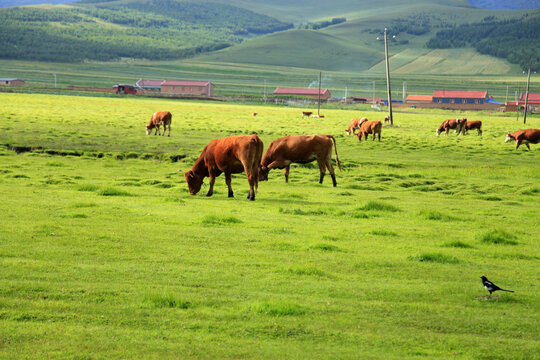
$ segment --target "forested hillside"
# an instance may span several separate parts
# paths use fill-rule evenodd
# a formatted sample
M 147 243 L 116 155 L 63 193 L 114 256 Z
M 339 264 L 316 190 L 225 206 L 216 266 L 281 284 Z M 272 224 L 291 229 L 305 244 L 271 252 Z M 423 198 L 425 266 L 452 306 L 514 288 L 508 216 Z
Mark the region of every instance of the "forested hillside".
M 292 24 L 283 23 L 273 18 L 229 5 L 205 2 L 165 0 L 137 1 L 137 0 L 119 2 L 87 1 L 71 6 L 57 6 L 19 7 L 0 9 L 0 58 L 51 61 L 111 60 L 124 57 L 154 59 L 178 59 L 230 46 L 252 36 L 290 28 Z
M 536 71 L 540 62 L 540 43 L 539 39 L 540 29 L 540 10 L 527 14 L 520 19 L 502 20 L 498 20 L 493 17 L 486 17 L 482 22 L 461 26 L 451 29 L 437 32 L 436 36 L 427 42 L 427 47 L 443 49 L 449 48 L 474 47 L 479 53 L 507 59 L 511 63 L 519 64 L 524 70 L 531 64 Z

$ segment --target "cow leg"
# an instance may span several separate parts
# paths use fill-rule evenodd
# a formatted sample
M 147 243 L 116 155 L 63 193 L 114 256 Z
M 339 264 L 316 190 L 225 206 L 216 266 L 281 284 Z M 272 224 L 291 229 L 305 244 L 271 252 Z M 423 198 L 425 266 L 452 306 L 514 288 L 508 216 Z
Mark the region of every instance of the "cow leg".
M 169 123 L 168 128 L 168 137 L 170 137 L 171 123 Z
M 286 166 L 284 169 L 285 182 L 288 183 L 289 175 L 290 166 Z
M 525 144 L 527 147 L 530 152 L 531 150 L 531 149 L 529 145 L 529 143 L 525 143 Z
M 326 167 L 327 167 L 332 179 L 333 185 L 335 187 L 337 186 L 337 182 L 336 180 L 335 173 L 331 160 L 331 158 L 328 158 L 326 162 Z
M 316 158 L 320 169 L 320 178 L 319 183 L 322 185 L 326 170 L 326 164 L 323 159 Z
M 209 188 L 208 192 L 206 196 L 209 197 L 213 195 L 213 189 L 215 181 L 215 176 L 210 170 L 209 172 Z
M 520 140 L 516 140 L 516 151 L 518 149 L 521 144 L 521 141 Z
M 231 173 L 227 173 L 226 171 L 225 176 L 225 180 L 228 187 L 228 197 L 230 198 L 234 197 L 233 191 L 231 185 Z
M 374 141 L 376 136 L 376 132 L 374 131 L 373 130 L 372 137 L 373 142 Z
M 156 125 L 156 127 L 155 136 L 156 134 L 157 136 L 159 131 L 159 135 L 161 135 L 160 130 L 160 129 L 159 125 Z
M 380 143 L 381 139 L 381 132 L 378 132 L 378 140 Z

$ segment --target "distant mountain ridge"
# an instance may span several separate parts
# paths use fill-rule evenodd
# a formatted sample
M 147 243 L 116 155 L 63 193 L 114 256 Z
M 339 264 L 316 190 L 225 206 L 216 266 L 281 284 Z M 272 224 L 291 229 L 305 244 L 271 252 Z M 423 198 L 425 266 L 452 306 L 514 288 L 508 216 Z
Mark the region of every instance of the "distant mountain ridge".
M 536 9 L 540 8 L 540 0 L 468 0 L 470 4 L 476 7 L 485 9 L 502 10 L 519 10 Z
M 59 4 L 72 3 L 78 1 L 76 0 L 0 0 L 0 7 L 7 7 L 20 6 L 27 5 L 48 4 Z

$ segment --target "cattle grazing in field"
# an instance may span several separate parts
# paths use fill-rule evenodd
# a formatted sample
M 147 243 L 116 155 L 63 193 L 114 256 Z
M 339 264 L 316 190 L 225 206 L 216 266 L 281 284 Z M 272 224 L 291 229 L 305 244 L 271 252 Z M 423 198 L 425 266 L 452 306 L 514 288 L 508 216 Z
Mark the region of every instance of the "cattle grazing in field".
M 250 116 L 254 117 L 258 115 L 258 113 L 256 112 L 254 112 L 250 114 L 252 115 Z
M 367 118 L 363 117 L 364 118 L 355 118 L 351 120 L 349 125 L 347 129 L 345 130 L 348 136 L 349 135 L 352 133 L 352 134 L 356 135 L 356 130 L 360 129 L 360 123 L 363 121 L 367 121 Z
M 306 115 L 309 119 L 309 116 L 311 116 L 313 112 L 309 111 L 303 111 L 302 113 L 302 117 L 303 119 Z
M 467 120 L 468 119 L 448 119 L 450 120 L 445 120 L 436 131 L 436 135 L 439 136 L 441 132 L 445 131 L 444 132 L 447 137 L 450 129 L 454 129 L 456 131 L 453 131 L 459 135 L 464 129 L 465 124 Z
M 381 138 L 382 125 L 381 121 L 368 121 L 368 120 L 364 118 L 365 120 L 360 123 L 360 127 L 357 136 L 360 142 L 363 135 L 365 140 L 367 140 L 368 134 L 372 134 L 373 138 L 371 139 L 375 140 L 375 136 L 378 135 L 378 137 L 379 143 Z
M 516 144 L 516 151 L 522 143 L 526 145 L 530 152 L 530 149 L 529 143 L 537 144 L 540 140 L 540 129 L 526 129 L 524 130 L 520 130 L 512 133 L 508 133 L 506 136 L 505 142 L 508 142 L 514 140 Z
M 170 136 L 170 128 L 172 120 L 172 116 L 170 112 L 166 111 L 160 111 L 153 114 L 149 123 L 146 127 L 146 134 L 149 135 L 151 134 L 153 129 L 156 128 L 155 134 L 161 135 L 160 126 L 163 125 L 163 137 L 168 127 L 168 136 Z
M 482 122 L 480 121 L 467 121 L 466 120 L 465 125 L 463 132 L 464 135 L 468 134 L 468 132 L 469 130 L 476 129 L 479 136 L 482 135 Z
M 271 169 L 284 169 L 285 181 L 288 183 L 290 163 L 296 163 L 305 164 L 317 160 L 320 171 L 320 176 L 319 183 L 322 183 L 327 168 L 331 176 L 334 188 L 337 184 L 334 169 L 331 162 L 332 152 L 332 146 L 334 146 L 337 166 L 341 171 L 341 165 L 338 156 L 335 138 L 331 135 L 296 135 L 283 137 L 275 140 L 270 144 L 261 162 L 259 180 L 268 180 L 268 174 Z
M 384 119 L 384 123 L 390 122 L 390 116 L 388 115 L 386 115 Z
M 210 179 L 208 192 L 206 196 L 212 196 L 215 178 L 224 172 L 225 176 L 225 180 L 228 187 L 228 197 L 233 197 L 233 191 L 231 187 L 231 174 L 245 172 L 247 177 L 250 189 L 249 188 L 248 200 L 255 200 L 255 192 L 258 186 L 259 176 L 259 166 L 261 161 L 263 150 L 263 143 L 256 134 L 245 136 L 232 136 L 213 140 L 205 147 L 190 171 L 185 172 L 185 176 L 190 194 L 194 195 L 198 193 L 205 177 L 209 177 Z

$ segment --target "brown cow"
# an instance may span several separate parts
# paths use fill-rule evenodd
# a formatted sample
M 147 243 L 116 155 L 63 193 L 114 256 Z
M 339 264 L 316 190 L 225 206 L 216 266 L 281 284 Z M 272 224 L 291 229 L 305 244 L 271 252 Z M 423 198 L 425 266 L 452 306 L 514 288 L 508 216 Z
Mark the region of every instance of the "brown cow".
M 313 112 L 309 111 L 303 111 L 302 113 L 302 117 L 303 119 L 306 115 L 307 117 L 311 116 Z
M 450 129 L 454 129 L 458 136 L 463 130 L 463 126 L 464 127 L 467 120 L 467 119 L 463 118 L 465 119 L 455 119 L 445 120 L 436 131 L 436 135 L 439 136 L 441 132 L 445 131 L 445 134 L 447 137 Z
M 160 125 L 163 125 L 163 137 L 168 126 L 168 136 L 170 136 L 170 128 L 172 120 L 172 116 L 170 112 L 166 111 L 160 111 L 153 114 L 149 123 L 146 127 L 146 134 L 149 135 L 152 133 L 152 129 L 156 128 L 155 134 L 159 134 L 161 137 Z
M 358 133 L 357 136 L 360 142 L 363 135 L 366 141 L 369 134 L 373 134 L 373 140 L 375 140 L 375 135 L 378 134 L 378 139 L 380 143 L 382 125 L 381 121 L 367 121 L 367 118 L 366 121 L 362 121 L 360 124 L 360 128 Z
M 332 150 L 334 144 L 337 165 L 341 171 L 341 165 L 338 156 L 335 138 L 331 135 L 297 135 L 283 137 L 275 140 L 270 144 L 261 162 L 259 177 L 260 181 L 268 180 L 268 174 L 270 170 L 275 168 L 284 169 L 285 182 L 288 182 L 290 163 L 296 163 L 305 164 L 317 160 L 320 170 L 320 178 L 319 183 L 322 183 L 327 168 L 330 173 L 334 187 L 337 186 L 334 170 L 331 160 Z
M 468 131 L 474 129 L 476 129 L 479 136 L 482 135 L 482 122 L 480 121 L 466 121 L 465 126 L 463 132 L 464 135 L 468 134 Z
M 388 114 L 386 117 L 385 115 L 384 122 L 385 123 L 390 122 L 390 117 Z
M 187 182 L 190 194 L 194 195 L 198 193 L 205 177 L 209 176 L 210 180 L 209 190 L 206 196 L 212 196 L 215 178 L 223 172 L 225 175 L 225 180 L 228 187 L 228 197 L 233 197 L 233 191 L 231 187 L 231 174 L 245 172 L 249 183 L 250 188 L 248 196 L 248 200 L 255 200 L 255 192 L 258 186 L 259 176 L 259 166 L 263 151 L 263 143 L 256 134 L 245 136 L 234 136 L 217 139 L 212 140 L 203 150 L 200 156 L 196 161 L 191 170 L 185 172 L 185 178 Z
M 508 141 L 514 140 L 516 144 L 516 151 L 523 142 L 530 151 L 529 143 L 537 144 L 540 140 L 540 129 L 527 129 L 525 130 L 520 130 L 512 133 L 508 133 L 506 137 L 505 142 L 510 142 Z
M 355 118 L 350 121 L 349 127 L 345 130 L 348 136 L 349 135 L 351 134 L 351 131 L 355 136 L 356 134 L 356 130 L 360 129 L 360 123 L 363 121 L 367 121 L 367 118 L 363 117 L 365 118 Z

